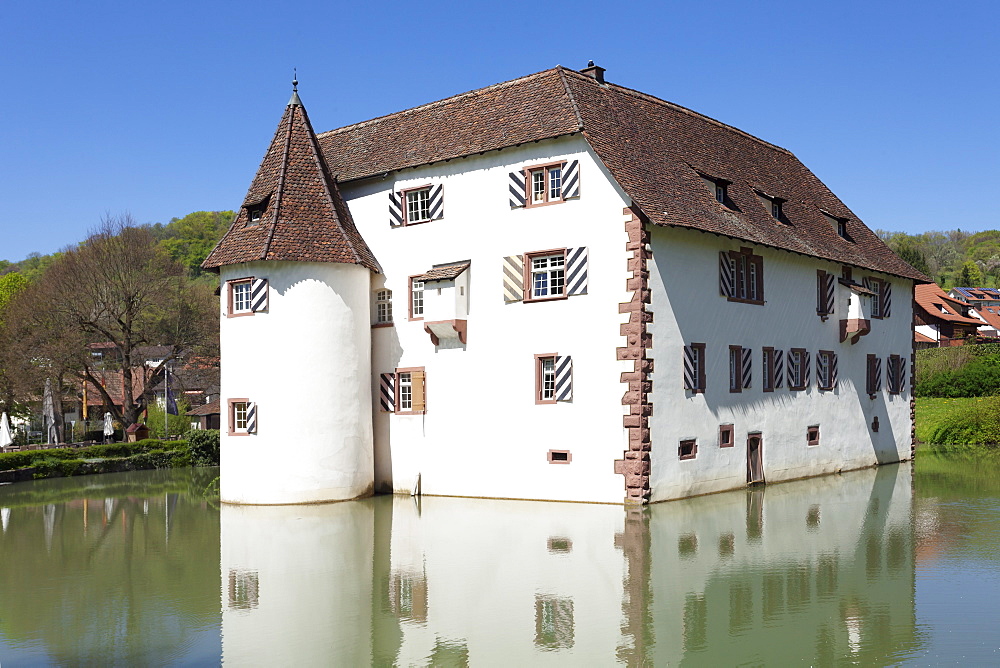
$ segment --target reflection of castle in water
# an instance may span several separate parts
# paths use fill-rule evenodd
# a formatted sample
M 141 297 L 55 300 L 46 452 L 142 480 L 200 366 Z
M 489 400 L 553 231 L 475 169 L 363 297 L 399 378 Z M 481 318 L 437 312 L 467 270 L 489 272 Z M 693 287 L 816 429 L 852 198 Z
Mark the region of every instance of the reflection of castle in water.
M 914 603 L 914 549 L 910 466 L 905 464 L 820 479 L 630 509 L 610 506 L 438 498 L 383 497 L 329 505 L 274 507 L 224 506 L 221 510 L 223 659 L 230 663 L 346 665 L 520 663 L 667 665 L 691 659 L 710 664 L 856 661 L 871 665 L 911 654 L 917 642 Z

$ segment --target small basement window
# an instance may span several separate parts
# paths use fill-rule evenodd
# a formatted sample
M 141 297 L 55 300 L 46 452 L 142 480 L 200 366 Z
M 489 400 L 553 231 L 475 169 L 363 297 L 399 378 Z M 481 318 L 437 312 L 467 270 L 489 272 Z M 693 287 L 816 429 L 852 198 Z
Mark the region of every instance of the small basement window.
M 807 445 L 812 446 L 819 445 L 820 431 L 819 425 L 813 425 L 808 427 L 807 428 Z
M 679 446 L 679 459 L 684 460 L 688 460 L 696 458 L 697 448 L 697 443 L 695 439 L 681 440 Z
M 549 450 L 547 454 L 547 459 L 549 463 L 558 464 L 567 464 L 571 462 L 571 452 L 567 450 Z
M 719 447 L 723 448 L 734 447 L 734 425 L 730 424 L 720 425 L 719 432 Z

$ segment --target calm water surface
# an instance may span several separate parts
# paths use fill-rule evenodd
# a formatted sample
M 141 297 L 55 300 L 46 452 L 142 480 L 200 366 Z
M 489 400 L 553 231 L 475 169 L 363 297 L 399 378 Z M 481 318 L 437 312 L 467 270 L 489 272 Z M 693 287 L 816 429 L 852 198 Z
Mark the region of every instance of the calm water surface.
M 1000 651 L 1000 458 L 966 449 L 948 453 L 923 453 L 914 470 L 907 464 L 627 510 L 618 506 L 438 498 L 382 497 L 359 502 L 299 507 L 221 507 L 210 494 L 217 470 L 141 472 L 0 486 L 0 662 L 3 666 L 68 664 L 408 666 L 515 665 L 999 665 Z

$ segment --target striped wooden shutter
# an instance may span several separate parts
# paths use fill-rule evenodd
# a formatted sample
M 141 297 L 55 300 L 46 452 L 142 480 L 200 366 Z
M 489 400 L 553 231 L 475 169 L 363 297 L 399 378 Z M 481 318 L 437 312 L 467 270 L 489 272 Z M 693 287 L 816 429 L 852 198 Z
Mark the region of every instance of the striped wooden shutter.
M 389 192 L 389 199 L 390 202 L 389 207 L 390 220 L 389 221 L 390 227 L 397 227 L 403 225 L 402 194 L 399 192 Z
M 881 387 L 882 366 L 882 362 L 881 358 L 876 357 L 874 361 L 875 362 L 874 366 L 873 385 L 875 392 L 878 392 Z
M 882 317 L 889 317 L 891 314 L 891 290 L 892 284 L 885 280 L 882 284 Z
M 795 353 L 790 350 L 787 353 L 787 383 L 789 388 L 795 387 L 794 368 L 794 359 Z
M 443 199 L 443 184 L 438 184 L 430 188 L 428 205 L 429 209 L 429 218 L 433 220 L 444 218 Z
M 802 385 L 805 387 L 809 387 L 810 381 L 811 353 L 807 351 L 803 353 L 802 367 L 803 375 L 803 380 Z
M 587 294 L 588 284 L 588 264 L 589 256 L 587 247 L 567 248 L 566 255 L 566 277 L 567 295 L 570 296 Z
M 902 393 L 905 386 L 906 372 L 906 362 L 904 357 L 900 357 L 898 361 L 898 377 L 897 392 Z
M 774 362 L 774 371 L 773 384 L 774 388 L 780 388 L 784 386 L 784 356 L 783 351 L 775 349 L 772 354 Z
M 503 260 L 503 282 L 504 300 L 506 304 L 523 300 L 524 296 L 524 276 L 523 274 L 524 262 L 523 256 L 519 255 L 505 257 Z
M 526 178 L 523 171 L 509 172 L 509 200 L 510 208 L 518 208 L 525 207 L 526 203 Z
M 412 390 L 412 406 L 411 410 L 414 412 L 424 412 L 426 409 L 425 372 L 422 370 L 415 370 L 411 372 Z
M 247 407 L 247 433 L 257 433 L 257 408 L 255 402 L 248 402 Z
M 395 373 L 384 373 L 380 375 L 380 407 L 383 412 L 395 412 Z
M 555 393 L 556 401 L 571 401 L 573 397 L 572 366 L 572 356 L 557 356 L 555 359 Z
M 832 353 L 829 357 L 829 372 L 830 382 L 829 382 L 831 389 L 836 387 L 838 380 L 838 357 L 836 353 Z
M 727 251 L 720 251 L 719 258 L 720 294 L 728 298 L 732 298 L 734 294 L 734 267 L 731 259 Z
M 749 348 L 742 348 L 742 385 L 743 389 L 751 388 L 752 370 L 752 350 Z
M 579 160 L 574 160 L 565 166 L 562 176 L 562 195 L 563 199 L 579 198 L 580 194 Z
M 834 313 L 834 295 L 835 277 L 832 273 L 824 272 L 820 272 L 818 276 L 818 311 L 820 315 L 829 315 Z
M 251 288 L 251 311 L 255 312 L 268 311 L 268 279 L 264 278 L 257 278 L 252 281 Z
M 685 389 L 692 390 L 697 389 L 696 365 L 695 356 L 698 354 L 692 346 L 683 346 L 684 357 L 683 362 L 683 385 Z

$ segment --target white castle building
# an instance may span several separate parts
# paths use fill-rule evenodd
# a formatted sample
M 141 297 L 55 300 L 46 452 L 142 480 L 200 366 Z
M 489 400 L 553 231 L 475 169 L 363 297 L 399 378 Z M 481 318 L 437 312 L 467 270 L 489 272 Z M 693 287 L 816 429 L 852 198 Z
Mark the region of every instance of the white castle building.
M 222 500 L 233 503 L 284 504 L 351 499 L 379 492 L 620 503 L 652 502 L 899 461 L 912 455 L 912 290 L 928 279 L 897 257 L 817 178 L 788 151 L 682 107 L 605 81 L 603 69 L 592 65 L 579 72 L 559 67 L 316 136 L 295 92 L 233 225 L 203 265 L 221 274 Z

